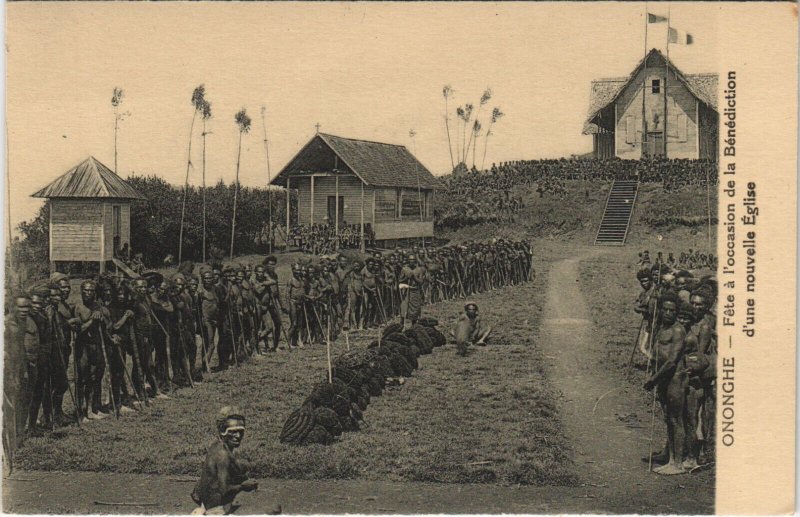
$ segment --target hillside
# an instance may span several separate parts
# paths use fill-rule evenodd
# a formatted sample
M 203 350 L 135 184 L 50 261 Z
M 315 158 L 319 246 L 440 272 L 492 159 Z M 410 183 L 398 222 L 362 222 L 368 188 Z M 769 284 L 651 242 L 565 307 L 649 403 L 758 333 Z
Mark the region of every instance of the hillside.
M 513 221 L 480 223 L 453 230 L 442 230 L 437 233 L 437 237 L 455 242 L 486 239 L 492 237 L 509 238 L 560 239 L 589 243 L 593 240 L 602 215 L 611 181 L 594 181 L 566 180 L 565 185 L 566 191 L 562 198 L 546 192 L 541 198 L 533 187 L 518 187 L 511 195 L 521 196 L 524 204 L 522 209 L 513 217 Z M 673 192 L 666 192 L 660 183 L 643 183 L 640 188 L 627 244 L 637 246 L 660 236 L 665 237 L 673 233 L 687 236 L 701 247 L 706 241 L 707 224 L 706 219 L 706 189 L 686 188 Z M 716 189 L 712 189 L 710 197 L 712 212 L 712 234 L 716 235 L 717 198 Z

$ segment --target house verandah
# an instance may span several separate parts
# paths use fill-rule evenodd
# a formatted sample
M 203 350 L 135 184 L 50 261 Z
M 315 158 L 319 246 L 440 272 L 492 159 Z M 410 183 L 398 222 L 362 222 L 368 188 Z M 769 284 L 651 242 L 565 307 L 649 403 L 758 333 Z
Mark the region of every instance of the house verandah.
M 377 245 L 391 245 L 397 241 L 411 239 L 431 239 L 433 235 L 433 214 L 434 190 L 438 183 L 431 173 L 403 146 L 343 138 L 320 133 L 314 136 L 276 177 L 271 183 L 297 192 L 297 210 L 293 215 L 287 210 L 287 233 L 297 226 L 317 228 L 324 227 L 339 236 L 341 231 L 365 236 L 359 241 L 374 240 Z

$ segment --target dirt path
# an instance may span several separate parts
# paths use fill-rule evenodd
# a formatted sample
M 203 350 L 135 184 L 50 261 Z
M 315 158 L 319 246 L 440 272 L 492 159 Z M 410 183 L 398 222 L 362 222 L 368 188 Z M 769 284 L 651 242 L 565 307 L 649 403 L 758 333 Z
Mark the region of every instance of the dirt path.
M 592 488 L 597 504 L 595 510 L 603 512 L 648 513 L 713 513 L 713 486 L 696 475 L 666 478 L 647 472 L 647 465 L 640 460 L 648 452 L 650 419 L 647 407 L 641 407 L 639 399 L 615 372 L 601 367 L 600 360 L 605 354 L 604 342 L 594 330 L 589 311 L 578 282 L 580 261 L 602 252 L 600 248 L 588 247 L 571 258 L 555 262 L 551 268 L 540 341 L 540 345 L 547 360 L 550 380 L 561 392 L 561 415 L 568 437 L 575 448 L 575 461 L 583 483 Z M 663 443 L 662 423 L 656 421 L 656 443 Z

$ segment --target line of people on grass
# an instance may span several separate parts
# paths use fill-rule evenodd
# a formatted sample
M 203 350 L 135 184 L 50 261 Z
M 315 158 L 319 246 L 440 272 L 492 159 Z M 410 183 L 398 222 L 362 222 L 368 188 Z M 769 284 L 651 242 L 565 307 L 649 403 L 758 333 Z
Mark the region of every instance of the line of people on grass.
M 655 258 L 655 263 L 664 264 L 675 271 L 687 269 L 685 270 L 705 269 L 716 270 L 718 265 L 717 257 L 712 253 L 703 253 L 699 250 L 690 249 L 681 251 L 676 258 L 676 252 L 667 252 L 667 257 L 664 259 L 664 252 L 658 251 Z M 638 260 L 636 265 L 640 267 L 651 267 L 653 264 L 649 250 L 644 250 L 638 254 Z
M 655 264 L 643 266 L 636 275 L 642 289 L 633 308 L 642 318 L 634 349 L 639 351 L 646 360 L 647 379 L 644 385 L 645 389 L 654 392 L 654 399 L 660 405 L 667 428 L 667 441 L 662 451 L 652 451 L 643 460 L 650 464 L 654 472 L 664 475 L 684 474 L 714 461 L 716 394 L 716 370 L 717 348 L 716 318 L 718 286 L 716 278 L 712 275 L 697 277 L 690 270 L 674 268 L 659 260 Z
M 416 247 L 404 250 L 396 249 L 388 253 L 376 252 L 364 259 L 350 260 L 344 256 L 322 258 L 318 264 L 294 264 L 287 294 L 290 328 L 287 339 L 290 346 L 301 346 L 305 343 L 324 343 L 330 333 L 332 340 L 343 330 L 376 327 L 398 316 L 404 321 L 412 323 L 418 318 L 422 305 L 471 295 L 509 285 L 516 285 L 531 279 L 533 274 L 531 249 L 526 242 L 499 240 L 489 243 L 468 242 L 463 245 L 424 249 Z
M 253 356 L 316 343 L 323 344 L 345 330 L 378 326 L 397 316 L 409 326 L 419 318 L 422 305 L 522 283 L 533 278 L 532 253 L 528 242 L 499 240 L 487 243 L 469 242 L 455 247 L 398 249 L 350 259 L 343 255 L 292 266 L 292 277 L 282 286 L 276 273 L 277 258 L 269 255 L 259 264 L 224 265 L 184 263 L 169 277 L 150 270 L 133 279 L 107 274 L 81 282 L 79 297 L 74 299 L 70 277 L 59 273 L 13 298 L 12 309 L 6 317 L 4 357 L 4 444 L 10 453 L 27 437 L 64 425 L 81 424 L 131 412 L 162 398 L 177 387 L 192 386 L 208 374 L 246 361 Z M 288 332 L 282 315 L 288 315 Z

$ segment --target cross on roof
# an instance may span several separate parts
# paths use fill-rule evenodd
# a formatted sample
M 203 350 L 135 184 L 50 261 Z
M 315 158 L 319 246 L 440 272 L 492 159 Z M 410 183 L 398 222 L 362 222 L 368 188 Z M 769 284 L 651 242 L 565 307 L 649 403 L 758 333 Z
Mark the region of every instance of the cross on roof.
M 320 131 L 320 127 L 321 127 L 320 123 L 316 123 L 315 127 L 316 129 L 316 133 L 319 133 Z

